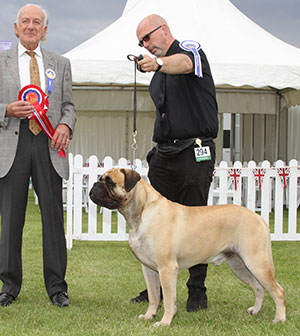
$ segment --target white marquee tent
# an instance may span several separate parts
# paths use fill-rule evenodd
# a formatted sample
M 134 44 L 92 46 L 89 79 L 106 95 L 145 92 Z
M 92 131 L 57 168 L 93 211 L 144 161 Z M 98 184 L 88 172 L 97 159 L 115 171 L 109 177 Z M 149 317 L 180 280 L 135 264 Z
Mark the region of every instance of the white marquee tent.
M 65 54 L 71 60 L 74 85 L 74 97 L 79 114 L 79 136 L 74 138 L 74 151 L 89 154 L 97 153 L 99 157 L 109 155 L 108 151 L 117 157 L 129 155 L 131 121 L 131 117 L 128 113 L 132 108 L 133 64 L 127 58 L 128 53 L 136 55 L 147 52 L 137 46 L 136 29 L 139 22 L 147 15 L 155 13 L 165 17 L 173 34 L 178 40 L 193 39 L 200 43 L 209 60 L 216 86 L 220 113 L 240 114 L 244 116 L 243 122 L 251 126 L 248 131 L 245 127 L 240 137 L 243 144 L 244 159 L 265 159 L 274 160 L 278 158 L 286 159 L 288 118 L 287 107 L 300 104 L 300 50 L 278 39 L 260 27 L 243 14 L 228 0 L 185 0 L 183 4 L 181 0 L 128 0 L 121 17 L 108 27 L 93 37 Z M 154 108 L 147 91 L 152 74 L 144 74 L 137 72 L 138 92 L 138 105 L 141 134 L 139 140 L 142 145 L 140 156 L 144 155 L 151 145 L 152 124 L 154 116 Z M 98 145 L 93 145 L 89 138 L 96 134 L 101 133 L 98 137 Z M 115 137 L 121 138 L 124 148 L 114 140 Z M 113 134 L 117 124 L 117 133 Z M 101 111 L 101 120 L 96 121 L 99 117 Z M 258 134 L 253 135 L 253 128 Z M 107 136 L 110 140 L 105 139 L 101 136 Z

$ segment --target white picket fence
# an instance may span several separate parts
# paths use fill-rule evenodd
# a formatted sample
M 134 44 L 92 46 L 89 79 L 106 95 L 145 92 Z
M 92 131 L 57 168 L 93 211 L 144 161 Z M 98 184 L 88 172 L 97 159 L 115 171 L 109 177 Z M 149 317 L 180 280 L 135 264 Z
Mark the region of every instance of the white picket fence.
M 272 167 L 267 160 L 257 167 L 253 160 L 246 165 L 236 161 L 232 167 L 228 167 L 227 162 L 222 162 L 214 169 L 214 175 L 209 194 L 208 205 L 232 203 L 245 206 L 252 210 L 260 213 L 265 220 L 269 223 L 270 212 L 274 211 L 274 229 L 270 236 L 273 241 L 277 240 L 293 241 L 300 240 L 300 227 L 297 233 L 297 210 L 300 200 L 299 191 L 300 169 L 296 160 L 291 160 L 286 167 L 283 161 L 277 161 Z M 125 219 L 120 213 L 103 208 L 99 209 L 88 197 L 89 191 L 100 175 L 112 167 L 131 168 L 126 159 L 122 158 L 115 164 L 111 157 L 106 157 L 100 165 L 96 156 L 91 156 L 88 160 L 88 164 L 83 162 L 82 156 L 69 154 L 70 172 L 70 178 L 65 184 L 65 204 L 67 215 L 67 229 L 66 233 L 67 247 L 71 250 L 73 240 L 104 241 L 121 241 L 128 240 L 128 236 Z M 136 159 L 136 169 L 143 178 L 147 179 L 148 168 L 146 164 Z M 288 228 L 283 228 L 283 219 L 284 207 L 288 208 Z M 88 216 L 87 225 L 83 226 L 82 219 L 83 215 L 83 208 Z M 117 226 L 113 227 L 112 221 L 113 215 L 117 220 Z

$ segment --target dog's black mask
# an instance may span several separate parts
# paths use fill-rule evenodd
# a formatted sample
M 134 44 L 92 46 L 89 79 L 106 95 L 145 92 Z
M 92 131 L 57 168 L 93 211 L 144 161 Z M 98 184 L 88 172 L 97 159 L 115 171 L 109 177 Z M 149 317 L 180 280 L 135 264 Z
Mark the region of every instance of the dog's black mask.
M 110 209 L 115 209 L 119 208 L 122 203 L 122 198 L 115 195 L 114 196 L 113 189 L 115 185 L 115 184 L 108 176 L 104 179 L 101 177 L 99 181 L 95 183 L 94 184 L 90 191 L 89 195 L 92 201 L 96 204 L 104 207 Z

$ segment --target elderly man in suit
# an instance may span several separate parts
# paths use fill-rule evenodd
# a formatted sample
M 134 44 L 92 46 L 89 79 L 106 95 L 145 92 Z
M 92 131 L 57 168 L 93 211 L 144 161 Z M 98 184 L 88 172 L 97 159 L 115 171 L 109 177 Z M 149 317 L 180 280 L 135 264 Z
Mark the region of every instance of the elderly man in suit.
M 67 153 L 68 144 L 73 132 L 76 120 L 76 113 L 72 98 L 72 79 L 70 62 L 66 58 L 41 48 L 40 42 L 45 39 L 48 20 L 47 13 L 38 5 L 28 4 L 21 8 L 14 23 L 15 33 L 19 40 L 18 45 L 13 49 L 0 52 L 0 203 L 1 225 L 0 252 L 0 275 L 3 285 L 0 295 L 0 306 L 6 306 L 12 303 L 17 297 L 21 289 L 22 281 L 22 261 L 21 256 L 22 238 L 28 194 L 29 181 L 31 177 L 35 191 L 38 196 L 41 213 L 43 233 L 43 265 L 45 285 L 47 292 L 52 303 L 60 307 L 69 306 L 65 277 L 67 260 L 63 213 L 62 194 L 62 178 L 68 179 L 69 170 L 67 157 L 59 156 L 59 152 L 63 150 Z M 38 70 L 36 75 L 40 88 L 49 96 L 49 108 L 46 114 L 55 131 L 51 140 L 35 125 L 31 126 L 28 118 L 33 114 L 33 107 L 29 102 L 18 99 L 19 91 L 24 87 L 32 83 L 32 72 Z M 37 65 L 31 64 L 32 58 L 36 59 Z

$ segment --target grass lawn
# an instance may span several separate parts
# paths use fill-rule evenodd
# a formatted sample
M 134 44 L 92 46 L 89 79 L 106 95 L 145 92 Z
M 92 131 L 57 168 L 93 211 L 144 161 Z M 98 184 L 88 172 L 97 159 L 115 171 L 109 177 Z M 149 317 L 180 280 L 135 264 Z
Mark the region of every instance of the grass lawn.
M 178 313 L 170 327 L 152 328 L 153 323 L 161 318 L 163 310 L 161 307 L 155 321 L 138 320 L 138 315 L 146 311 L 147 304 L 132 304 L 128 301 L 145 288 L 140 265 L 131 252 L 127 242 L 84 242 L 74 241 L 73 249 L 68 252 L 68 266 L 66 279 L 69 285 L 70 307 L 58 308 L 50 303 L 43 283 L 41 229 L 39 209 L 34 203 L 32 193 L 30 195 L 23 240 L 23 288 L 16 301 L 8 307 L 0 309 L 0 336 L 25 335 L 109 335 L 119 336 L 134 335 L 138 336 L 159 335 L 186 336 L 207 335 L 217 336 L 248 335 L 300 335 L 300 261 L 299 256 L 300 242 L 273 242 L 273 253 L 278 282 L 286 289 L 287 319 L 286 324 L 272 325 L 275 312 L 274 304 L 268 293 L 261 313 L 256 316 L 249 316 L 245 310 L 254 303 L 254 296 L 251 290 L 233 275 L 226 264 L 216 267 L 210 264 L 206 282 L 209 306 L 207 310 L 193 313 L 186 312 L 185 308 L 187 296 L 186 282 L 189 273 L 185 270 L 179 272 L 177 289 Z

